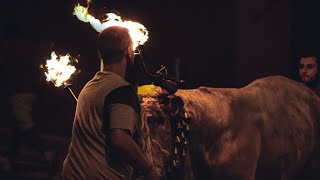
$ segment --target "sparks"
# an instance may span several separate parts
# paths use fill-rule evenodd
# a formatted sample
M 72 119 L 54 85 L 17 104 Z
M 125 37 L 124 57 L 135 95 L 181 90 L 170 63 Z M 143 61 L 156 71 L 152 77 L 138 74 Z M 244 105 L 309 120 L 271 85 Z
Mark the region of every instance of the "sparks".
M 87 0 L 88 6 L 84 7 L 79 4 L 75 6 L 73 14 L 76 15 L 79 20 L 88 23 L 90 23 L 93 28 L 98 32 L 100 32 L 109 27 L 114 26 L 119 26 L 127 28 L 132 39 L 134 43 L 133 47 L 135 50 L 137 46 L 142 45 L 148 40 L 148 32 L 144 25 L 141 24 L 137 22 L 129 21 L 123 21 L 121 17 L 113 13 L 108 13 L 106 14 L 107 18 L 103 20 L 96 19 L 95 17 L 89 14 L 88 10 L 89 4 L 92 0 Z
M 74 65 L 72 65 L 72 63 L 76 63 L 79 61 L 75 59 L 72 59 L 70 55 L 60 56 L 59 56 L 53 51 L 51 54 L 51 59 L 50 59 L 46 61 L 46 65 L 41 65 L 40 67 L 45 70 L 46 80 L 49 81 L 53 82 L 56 87 L 58 87 L 62 85 L 67 85 L 67 82 L 70 78 L 76 71 L 76 69 Z

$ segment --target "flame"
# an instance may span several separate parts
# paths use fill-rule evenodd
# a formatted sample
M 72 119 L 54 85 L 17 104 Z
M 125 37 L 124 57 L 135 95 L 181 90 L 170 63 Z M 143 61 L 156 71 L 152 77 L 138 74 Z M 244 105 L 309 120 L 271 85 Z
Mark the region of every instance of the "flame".
M 108 13 L 106 14 L 107 18 L 101 21 L 93 16 L 89 14 L 88 10 L 89 6 L 90 0 L 88 0 L 88 6 L 84 7 L 79 4 L 75 6 L 73 14 L 76 15 L 79 20 L 88 23 L 90 23 L 93 28 L 98 32 L 100 32 L 109 27 L 114 26 L 119 26 L 127 28 L 132 39 L 134 44 L 133 47 L 135 50 L 137 46 L 142 45 L 148 40 L 148 32 L 146 28 L 141 24 L 137 22 L 129 21 L 123 21 L 120 16 L 117 15 L 113 13 Z
M 53 51 L 51 54 L 51 59 L 47 60 L 45 66 L 41 65 L 40 67 L 47 70 L 46 71 L 45 74 L 47 78 L 45 79 L 48 81 L 52 81 L 56 87 L 58 87 L 62 85 L 67 85 L 67 82 L 72 75 L 76 72 L 76 70 L 75 66 L 72 65 L 73 62 L 79 62 L 75 59 L 72 59 L 70 55 L 60 56 L 59 56 Z

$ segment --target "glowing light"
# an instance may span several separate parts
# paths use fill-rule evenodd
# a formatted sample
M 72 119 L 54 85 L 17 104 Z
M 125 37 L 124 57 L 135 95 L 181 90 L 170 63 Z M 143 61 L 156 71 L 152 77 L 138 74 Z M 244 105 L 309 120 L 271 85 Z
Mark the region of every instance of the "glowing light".
M 46 61 L 46 65 L 41 65 L 40 67 L 45 70 L 46 80 L 48 81 L 52 81 L 56 87 L 58 87 L 62 85 L 67 85 L 67 82 L 70 78 L 76 71 L 76 67 L 72 64 L 79 62 L 78 61 L 77 59 L 73 59 L 70 55 L 61 56 L 57 55 L 54 51 L 51 54 L 51 59 L 50 59 Z

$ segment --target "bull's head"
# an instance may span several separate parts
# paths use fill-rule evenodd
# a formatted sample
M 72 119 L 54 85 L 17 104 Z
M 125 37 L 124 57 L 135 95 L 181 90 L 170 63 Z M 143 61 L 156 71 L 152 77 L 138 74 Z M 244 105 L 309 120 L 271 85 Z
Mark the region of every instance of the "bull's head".
M 162 169 L 164 169 L 168 163 L 172 163 L 169 160 L 169 153 L 172 149 L 173 145 L 172 136 L 172 121 L 174 121 L 181 111 L 183 107 L 183 101 L 178 97 L 173 96 L 168 94 L 168 92 L 159 87 L 148 85 L 139 88 L 139 94 L 141 98 L 142 120 L 148 128 L 149 137 L 146 136 L 141 140 L 144 141 L 149 138 L 152 143 L 150 158 L 148 159 L 153 159 L 159 166 Z

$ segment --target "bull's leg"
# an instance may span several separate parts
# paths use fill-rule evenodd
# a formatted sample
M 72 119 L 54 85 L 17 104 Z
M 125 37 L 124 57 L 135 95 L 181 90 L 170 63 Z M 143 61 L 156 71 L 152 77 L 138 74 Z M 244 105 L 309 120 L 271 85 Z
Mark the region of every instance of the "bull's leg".
M 249 128 L 239 131 L 235 134 L 230 132 L 235 132 L 235 130 L 231 130 L 225 133 L 224 134 L 221 140 L 221 148 L 218 152 L 217 161 L 215 173 L 223 179 L 246 180 L 255 180 L 255 174 L 260 153 L 260 140 L 261 142 L 260 136 L 258 130 L 254 128 Z

